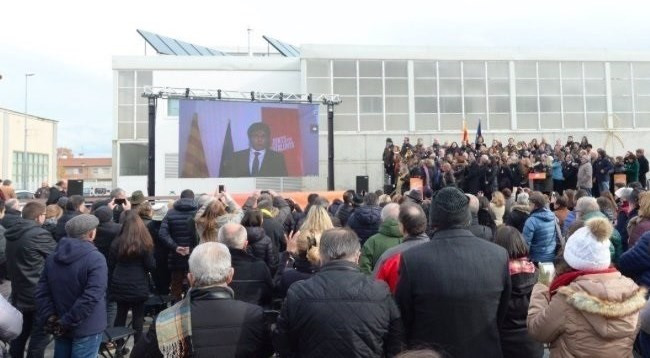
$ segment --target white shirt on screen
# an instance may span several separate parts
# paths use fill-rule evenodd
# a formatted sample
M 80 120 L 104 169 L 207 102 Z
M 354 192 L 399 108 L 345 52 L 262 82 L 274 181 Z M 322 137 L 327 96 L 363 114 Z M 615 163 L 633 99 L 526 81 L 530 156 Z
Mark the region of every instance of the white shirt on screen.
M 258 173 L 262 165 L 265 154 L 266 149 L 260 150 L 256 150 L 252 148 L 250 148 L 249 155 L 249 173 L 253 174 L 253 164 L 255 157 L 255 152 L 260 153 L 258 156 L 258 160 L 259 164 Z

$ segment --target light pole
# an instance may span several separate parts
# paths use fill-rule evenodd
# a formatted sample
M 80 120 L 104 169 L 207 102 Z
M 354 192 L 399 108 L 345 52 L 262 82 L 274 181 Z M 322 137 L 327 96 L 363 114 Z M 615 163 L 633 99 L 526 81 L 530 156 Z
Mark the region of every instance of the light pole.
M 28 78 L 35 75 L 34 73 L 25 73 L 25 85 L 24 108 L 24 139 L 23 154 L 22 158 L 23 162 L 22 169 L 22 182 L 23 190 L 27 190 L 27 118 L 27 109 L 28 87 Z

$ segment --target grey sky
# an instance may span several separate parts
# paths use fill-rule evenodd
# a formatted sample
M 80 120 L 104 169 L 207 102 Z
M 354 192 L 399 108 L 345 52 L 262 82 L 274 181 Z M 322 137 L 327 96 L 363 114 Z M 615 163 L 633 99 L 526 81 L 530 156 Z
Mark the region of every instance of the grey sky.
M 2 7 L 0 50 L 0 107 L 24 111 L 24 72 L 37 73 L 29 79 L 28 112 L 60 121 L 59 146 L 67 146 L 87 155 L 110 155 L 112 131 L 112 86 L 111 55 L 143 55 L 144 42 L 135 30 L 139 28 L 214 48 L 239 46 L 244 50 L 247 40 L 246 27 L 253 28 L 253 46 L 266 46 L 261 37 L 264 33 L 295 45 L 307 43 L 444 46 L 463 47 L 496 47 L 620 49 L 646 51 L 650 49 L 648 12 L 650 5 L 643 1 L 488 1 L 319 1 L 160 1 L 32 1 L 7 1 Z

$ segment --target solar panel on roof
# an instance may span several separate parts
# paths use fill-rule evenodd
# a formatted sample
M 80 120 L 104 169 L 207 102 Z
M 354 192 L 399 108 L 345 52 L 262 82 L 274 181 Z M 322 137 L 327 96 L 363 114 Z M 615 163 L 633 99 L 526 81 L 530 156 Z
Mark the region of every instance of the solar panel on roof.
M 223 52 L 198 45 L 186 42 L 161 35 L 138 29 L 136 31 L 144 38 L 147 43 L 155 49 L 157 53 L 166 55 L 189 56 L 226 56 L 227 54 Z
M 300 57 L 300 50 L 294 46 L 264 35 L 263 38 L 281 54 L 286 57 Z

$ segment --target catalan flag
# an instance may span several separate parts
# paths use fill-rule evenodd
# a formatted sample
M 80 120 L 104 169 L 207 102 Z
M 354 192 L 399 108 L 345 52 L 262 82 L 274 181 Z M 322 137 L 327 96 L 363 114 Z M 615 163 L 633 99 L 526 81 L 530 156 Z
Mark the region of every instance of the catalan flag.
M 204 178 L 209 177 L 209 172 L 207 166 L 205 155 L 198 122 L 198 114 L 195 113 L 192 120 L 190 132 L 182 170 L 181 177 L 186 178 Z

